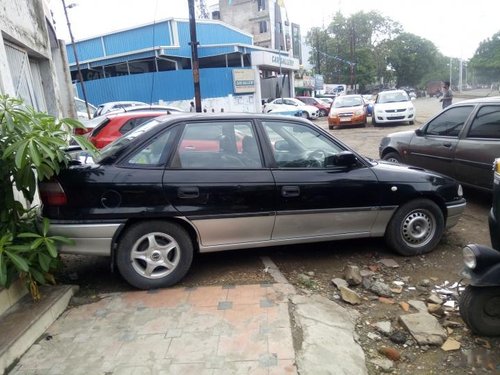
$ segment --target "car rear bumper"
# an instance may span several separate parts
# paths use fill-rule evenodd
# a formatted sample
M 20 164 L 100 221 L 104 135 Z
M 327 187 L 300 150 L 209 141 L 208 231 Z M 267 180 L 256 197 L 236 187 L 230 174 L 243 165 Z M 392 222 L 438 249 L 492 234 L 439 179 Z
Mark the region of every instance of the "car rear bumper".
M 447 217 L 446 228 L 448 228 L 452 227 L 457 224 L 458 221 L 464 211 L 466 207 L 466 203 L 465 199 L 462 199 L 462 200 L 455 202 L 447 204 Z
M 110 256 L 113 239 L 122 224 L 116 223 L 81 224 L 68 224 L 52 223 L 50 227 L 50 235 L 64 236 L 74 241 L 74 245 L 62 245 L 59 250 L 62 253 L 70 254 L 91 255 Z

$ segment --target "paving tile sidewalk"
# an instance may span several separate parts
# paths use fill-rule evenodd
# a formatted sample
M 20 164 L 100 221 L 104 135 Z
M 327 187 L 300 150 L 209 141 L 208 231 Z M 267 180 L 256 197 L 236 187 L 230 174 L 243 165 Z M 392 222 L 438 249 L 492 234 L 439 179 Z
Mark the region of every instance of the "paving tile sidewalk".
M 297 374 L 289 313 L 288 297 L 294 290 L 289 284 L 271 284 L 226 286 L 215 286 L 191 288 L 174 288 L 151 291 L 141 291 L 103 295 L 101 301 L 68 309 L 48 330 L 44 338 L 30 348 L 9 374 L 111 374 L 115 375 L 146 374 L 218 375 L 223 374 Z

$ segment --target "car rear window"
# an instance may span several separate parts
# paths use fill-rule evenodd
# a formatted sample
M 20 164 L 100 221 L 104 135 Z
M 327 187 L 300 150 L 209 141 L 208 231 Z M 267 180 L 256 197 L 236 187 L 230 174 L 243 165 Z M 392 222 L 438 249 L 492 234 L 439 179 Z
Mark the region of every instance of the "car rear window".
M 500 106 L 482 106 L 479 110 L 473 122 L 469 131 L 468 137 L 473 138 L 493 138 L 500 139 Z

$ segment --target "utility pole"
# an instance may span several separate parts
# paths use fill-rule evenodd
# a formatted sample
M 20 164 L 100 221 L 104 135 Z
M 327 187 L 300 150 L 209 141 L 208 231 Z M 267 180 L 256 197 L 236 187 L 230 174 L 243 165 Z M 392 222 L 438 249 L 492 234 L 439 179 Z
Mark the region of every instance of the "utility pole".
M 71 42 L 77 69 L 78 79 L 80 81 L 83 97 L 87 111 L 88 119 L 91 119 L 91 116 L 87 98 L 85 86 L 83 79 L 83 77 L 80 66 L 76 48 L 74 39 L 67 11 L 67 8 L 71 8 L 77 5 L 75 4 L 71 4 L 66 7 L 65 0 L 62 0 L 62 2 L 67 23 L 68 30 L 70 35 Z
M 192 58 L 192 66 L 194 89 L 196 112 L 202 112 L 201 103 L 200 83 L 199 76 L 199 69 L 198 48 L 198 44 L 196 32 L 195 10 L 194 5 L 194 0 L 188 0 L 189 12 L 190 36 L 191 42 L 190 42 Z

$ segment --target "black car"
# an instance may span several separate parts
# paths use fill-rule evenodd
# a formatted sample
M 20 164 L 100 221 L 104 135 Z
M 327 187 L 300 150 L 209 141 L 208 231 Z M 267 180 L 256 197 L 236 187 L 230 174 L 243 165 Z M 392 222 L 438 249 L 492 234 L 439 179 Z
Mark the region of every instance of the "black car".
M 403 255 L 421 254 L 432 250 L 438 243 L 445 228 L 455 225 L 466 205 L 460 185 L 453 179 L 417 168 L 370 160 L 358 155 L 327 132 L 304 119 L 264 114 L 189 114 L 160 117 L 143 124 L 104 148 L 99 158 L 90 163 L 84 163 L 81 157 L 54 179 L 40 184 L 44 216 L 52 220 L 52 233 L 73 238 L 77 245 L 63 247 L 61 252 L 111 256 L 122 275 L 129 283 L 139 288 L 153 288 L 171 285 L 179 281 L 189 269 L 194 253 L 367 237 L 385 237 L 389 247 Z
M 496 157 L 500 157 L 500 97 L 493 97 L 461 101 L 445 109 L 417 130 L 393 133 L 382 139 L 379 148 L 379 156 L 385 160 L 423 167 L 453 177 L 463 184 L 486 190 L 492 190 L 493 175 L 491 166 Z

